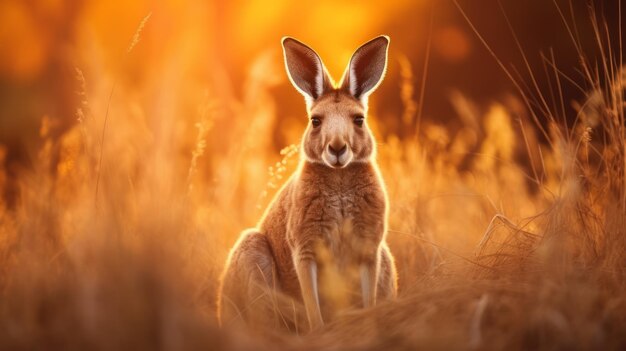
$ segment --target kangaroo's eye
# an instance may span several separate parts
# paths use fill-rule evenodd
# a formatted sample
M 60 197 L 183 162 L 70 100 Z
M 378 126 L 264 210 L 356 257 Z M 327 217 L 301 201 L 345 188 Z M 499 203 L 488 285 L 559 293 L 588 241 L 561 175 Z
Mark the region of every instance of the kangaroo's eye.
M 358 127 L 362 127 L 364 122 L 364 117 L 360 115 L 358 115 L 354 117 L 354 122 Z
M 319 127 L 321 124 L 321 119 L 318 117 L 315 116 L 311 117 L 311 122 L 313 127 Z

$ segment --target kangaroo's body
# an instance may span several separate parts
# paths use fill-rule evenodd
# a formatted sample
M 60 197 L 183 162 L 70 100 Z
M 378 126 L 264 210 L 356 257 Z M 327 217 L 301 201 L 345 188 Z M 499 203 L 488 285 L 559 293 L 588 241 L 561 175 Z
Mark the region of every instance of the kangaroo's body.
M 307 318 L 312 329 L 319 327 L 340 309 L 358 304 L 367 307 L 372 306 L 379 300 L 396 296 L 396 273 L 392 256 L 385 242 L 388 205 L 384 185 L 375 161 L 375 142 L 364 120 L 367 109 L 367 94 L 377 86 L 384 74 L 388 38 L 379 37 L 361 47 L 353 56 L 342 85 L 335 87 L 316 54 L 306 46 L 292 39 L 285 39 L 283 43 L 288 71 L 295 87 L 306 96 L 311 122 L 302 141 L 302 159 L 298 169 L 273 200 L 256 228 L 244 232 L 230 254 L 222 281 L 219 305 L 220 320 L 224 323 L 237 320 L 267 324 L 284 322 L 283 308 L 271 295 L 275 291 L 304 303 Z

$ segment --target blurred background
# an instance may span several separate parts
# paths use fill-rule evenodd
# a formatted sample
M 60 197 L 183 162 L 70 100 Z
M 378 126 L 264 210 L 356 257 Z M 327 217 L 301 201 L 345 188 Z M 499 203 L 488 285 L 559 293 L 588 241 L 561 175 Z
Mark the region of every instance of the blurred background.
M 298 142 L 307 123 L 304 100 L 285 77 L 280 39 L 293 36 L 317 50 L 333 78 L 338 80 L 356 47 L 381 33 L 391 37 L 387 76 L 371 99 L 368 120 L 378 143 L 378 161 L 390 198 L 388 242 L 399 270 L 399 299 L 383 307 L 352 314 L 313 341 L 329 344 L 329 349 L 354 348 L 355 343 L 369 349 L 464 349 L 489 345 L 497 349 L 625 349 L 626 178 L 624 168 L 624 74 L 620 26 L 624 7 L 616 0 L 414 0 L 376 1 L 198 0 L 0 0 L 0 349 L 199 349 L 246 349 L 248 339 L 230 335 L 242 331 L 216 327 L 216 294 L 228 252 L 244 228 L 253 227 L 276 192 L 298 165 Z
M 192 118 L 202 94 L 207 93 L 221 101 L 237 99 L 268 99 L 279 118 L 263 132 L 272 133 L 271 146 L 276 150 L 296 141 L 305 121 L 302 100 L 286 80 L 282 65 L 280 38 L 287 35 L 296 37 L 318 51 L 332 75 L 338 80 L 354 49 L 363 42 L 382 33 L 391 36 L 390 63 L 386 80 L 372 100 L 381 134 L 402 133 L 403 125 L 399 117 L 405 108 L 399 88 L 403 78 L 414 84 L 413 91 L 405 92 L 419 105 L 411 107 L 426 120 L 453 126 L 457 120 L 451 97 L 460 92 L 480 105 L 518 92 L 470 27 L 453 1 L 390 1 L 383 3 L 371 1 L 307 1 L 296 4 L 290 1 L 155 1 L 141 0 L 130 2 L 79 0 L 8 0 L 0 2 L 0 138 L 8 173 L 15 175 L 21 167 L 32 167 L 34 155 L 41 145 L 39 133 L 43 117 L 47 118 L 51 135 L 58 136 L 76 123 L 82 82 L 77 78 L 76 69 L 82 71 L 87 91 L 108 90 L 117 83 L 124 91 L 115 95 L 114 101 L 137 99 L 149 105 L 145 115 L 151 120 Z M 594 35 L 588 23 L 589 12 L 585 1 L 556 1 L 559 7 L 545 0 L 519 1 L 458 1 L 461 7 L 504 65 L 526 82 L 530 77 L 507 23 L 507 15 L 531 66 L 536 71 L 538 87 L 547 92 L 547 81 L 541 67 L 547 67 L 540 54 L 553 58 L 565 75 L 577 78 L 578 57 L 560 13 L 578 26 L 571 29 L 588 50 L 590 58 L 594 57 Z M 617 24 L 618 11 L 613 1 L 596 1 L 595 5 L 611 27 Z M 269 87 L 269 96 L 245 96 L 246 84 L 262 84 Z M 137 27 L 149 13 L 150 18 L 141 34 L 141 43 L 126 53 Z M 564 95 L 571 99 L 581 98 L 582 93 L 570 84 L 563 84 Z M 232 118 L 223 110 L 218 123 L 227 129 Z M 104 105 L 92 111 L 98 119 L 105 114 Z

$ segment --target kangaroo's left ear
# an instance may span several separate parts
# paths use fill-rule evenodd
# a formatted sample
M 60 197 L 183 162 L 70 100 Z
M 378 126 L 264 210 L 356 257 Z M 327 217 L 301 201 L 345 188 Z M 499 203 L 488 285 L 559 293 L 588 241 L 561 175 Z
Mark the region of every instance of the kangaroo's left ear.
M 387 62 L 387 53 L 390 40 L 388 36 L 383 35 L 375 38 L 359 47 L 354 53 L 344 74 L 341 87 L 357 99 L 362 100 L 375 90 L 382 81 L 386 70 Z

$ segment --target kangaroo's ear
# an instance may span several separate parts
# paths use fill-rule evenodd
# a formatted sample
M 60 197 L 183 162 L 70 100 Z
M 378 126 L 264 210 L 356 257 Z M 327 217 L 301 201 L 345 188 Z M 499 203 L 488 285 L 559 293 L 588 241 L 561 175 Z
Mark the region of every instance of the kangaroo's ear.
M 306 45 L 290 37 L 283 37 L 282 43 L 286 68 L 289 77 L 294 87 L 308 99 L 314 100 L 318 98 L 333 85 L 320 58 L 315 51 Z
M 359 47 L 354 53 L 344 74 L 342 88 L 358 99 L 364 98 L 374 91 L 383 79 L 386 70 L 387 62 L 387 53 L 390 40 L 389 37 L 383 35 L 373 39 Z

